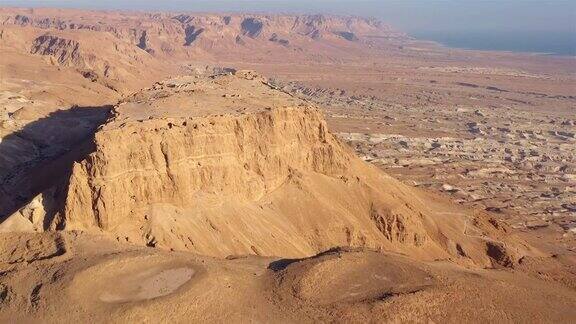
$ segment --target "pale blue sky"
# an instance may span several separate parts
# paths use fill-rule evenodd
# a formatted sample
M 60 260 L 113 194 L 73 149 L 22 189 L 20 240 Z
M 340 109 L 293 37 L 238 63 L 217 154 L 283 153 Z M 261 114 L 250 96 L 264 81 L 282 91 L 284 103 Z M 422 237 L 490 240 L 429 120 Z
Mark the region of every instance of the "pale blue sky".
M 108 9 L 208 11 L 289 12 L 352 14 L 377 17 L 409 32 L 430 31 L 507 31 L 551 31 L 576 32 L 576 0 L 355 0 L 245 0 L 239 1 L 221 0 L 20 0 L 0 0 L 0 6 L 45 6 Z

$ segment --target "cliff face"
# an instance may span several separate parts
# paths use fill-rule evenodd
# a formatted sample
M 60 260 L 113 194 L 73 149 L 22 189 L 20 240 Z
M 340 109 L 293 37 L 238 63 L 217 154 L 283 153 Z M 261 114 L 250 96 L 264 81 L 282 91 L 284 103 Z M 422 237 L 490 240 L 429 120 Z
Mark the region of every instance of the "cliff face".
M 80 44 L 76 41 L 48 35 L 43 35 L 35 39 L 31 52 L 33 54 L 46 55 L 54 56 L 59 64 L 68 65 L 84 66 L 86 63 L 82 58 L 80 52 Z
M 192 55 L 220 56 L 227 55 L 230 48 L 235 48 L 238 53 L 250 52 L 263 46 L 301 57 L 307 56 L 306 52 L 319 52 L 317 47 L 328 44 L 349 49 L 355 43 L 374 43 L 376 39 L 399 40 L 406 39 L 406 35 L 376 20 L 357 17 L 344 17 L 321 15 L 278 15 L 244 14 L 221 15 L 211 14 L 181 14 L 109 13 L 93 12 L 89 15 L 82 15 L 73 10 L 59 10 L 41 9 L 32 11 L 14 9 L 12 10 L 0 10 L 0 21 L 3 26 L 31 27 L 49 31 L 53 33 L 105 33 L 112 36 L 117 40 L 141 49 L 156 57 L 188 58 Z
M 2 24 L 57 30 L 84 30 L 110 33 L 138 44 L 145 31 L 144 37 L 184 36 L 187 27 L 195 26 L 199 30 L 221 35 L 242 35 L 254 38 L 262 37 L 266 38 L 273 33 L 295 34 L 317 38 L 328 37 L 332 34 L 337 36 L 342 32 L 353 33 L 360 37 L 371 36 L 386 36 L 398 38 L 406 37 L 403 33 L 397 31 L 377 20 L 367 18 L 347 16 L 313 15 L 283 15 L 241 14 L 220 15 L 216 14 L 161 14 L 118 13 L 114 15 L 102 12 L 91 12 L 91 15 L 80 15 L 72 10 L 55 10 L 40 9 L 33 12 L 15 9 L 5 11 L 0 13 L 3 18 Z M 104 14 L 107 20 L 100 19 Z M 182 37 L 182 45 L 186 43 Z
M 309 104 L 273 89 L 262 79 L 250 73 L 232 75 L 174 80 L 156 85 L 126 100 L 116 108 L 115 118 L 99 130 L 95 137 L 96 151 L 74 166 L 63 211 L 52 221 L 54 229 L 100 231 L 112 234 L 119 240 L 222 257 L 232 254 L 279 255 L 293 257 L 309 255 L 337 246 L 362 246 L 408 253 L 422 259 L 455 257 L 467 262 L 490 264 L 492 258 L 486 254 L 486 240 L 468 237 L 465 233 L 469 214 L 454 211 L 451 207 L 402 184 L 361 161 L 328 132 L 320 112 Z
M 116 91 L 122 96 L 147 86 L 153 82 L 206 64 L 267 63 L 341 62 L 348 61 L 364 62 L 366 57 L 381 56 L 382 50 L 395 49 L 408 38 L 404 35 L 375 20 L 353 17 L 343 17 L 316 15 L 278 15 L 244 14 L 225 15 L 209 14 L 159 14 L 40 9 L 0 8 L 0 47 L 6 47 L 26 55 L 41 56 L 51 64 L 66 67 L 91 81 Z
M 161 63 L 157 61 L 147 53 L 142 51 L 137 47 L 123 42 L 108 34 L 82 30 L 74 32 L 64 31 L 53 33 L 43 33 L 34 39 L 30 47 L 30 54 L 46 57 L 51 64 L 73 68 L 93 82 L 98 82 L 118 92 L 130 92 L 149 84 L 150 73 L 154 76 L 160 74 L 164 67 Z M 146 71 L 147 66 L 155 67 Z
M 318 110 L 286 108 L 242 116 L 229 116 L 186 119 L 151 120 L 140 122 L 129 122 L 122 126 L 100 131 L 96 136 L 97 151 L 80 164 L 75 165 L 66 212 L 67 220 L 75 227 L 98 226 L 105 230 L 114 229 L 133 215 L 140 207 L 160 203 L 169 203 L 184 208 L 194 208 L 198 193 L 203 193 L 226 196 L 245 201 L 256 201 L 284 184 L 291 174 L 298 171 L 315 172 L 331 175 L 341 174 L 347 167 L 349 156 L 328 132 Z

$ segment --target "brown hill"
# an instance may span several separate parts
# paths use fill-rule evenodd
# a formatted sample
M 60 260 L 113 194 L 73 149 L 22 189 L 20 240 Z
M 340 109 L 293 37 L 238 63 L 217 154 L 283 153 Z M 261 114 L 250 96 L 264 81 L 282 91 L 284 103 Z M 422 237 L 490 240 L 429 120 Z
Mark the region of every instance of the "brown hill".
M 324 15 L 273 15 L 251 14 L 146 13 L 124 12 L 93 12 L 86 16 L 83 11 L 46 9 L 4 9 L 0 12 L 3 26 L 33 27 L 46 30 L 65 31 L 88 31 L 105 32 L 129 44 L 133 44 L 155 56 L 166 56 L 189 55 L 194 48 L 215 53 L 233 45 L 242 51 L 238 44 L 244 45 L 249 49 L 266 44 L 294 49 L 305 43 L 309 44 L 299 50 L 310 51 L 311 44 L 338 42 L 342 44 L 349 42 L 372 42 L 376 39 L 405 39 L 406 35 L 376 20 L 358 17 L 343 17 Z
M 406 39 L 405 35 L 376 20 L 356 17 L 343 17 L 316 15 L 193 14 L 179 13 L 91 12 L 73 10 L 0 8 L 0 43 L 24 53 L 46 56 L 49 63 L 74 68 L 87 79 L 100 83 L 124 94 L 144 87 L 189 63 L 208 62 L 293 62 L 312 61 L 333 62 L 365 56 L 367 49 L 374 47 L 388 47 Z
M 276 90 L 261 77 L 251 72 L 238 72 L 234 75 L 180 78 L 160 83 L 125 100 L 115 108 L 114 117 L 95 134 L 95 152 L 73 167 L 64 204 L 55 217 L 49 214 L 28 220 L 29 227 L 106 232 L 123 241 L 220 257 L 234 254 L 279 255 L 293 257 L 309 256 L 336 246 L 353 246 L 400 252 L 425 260 L 454 258 L 462 262 L 490 266 L 510 266 L 525 248 L 508 239 L 505 228 L 484 216 L 465 211 L 446 202 L 406 186 L 363 162 L 329 132 L 320 112 L 308 103 Z M 18 213 L 8 222 L 23 227 L 27 222 Z

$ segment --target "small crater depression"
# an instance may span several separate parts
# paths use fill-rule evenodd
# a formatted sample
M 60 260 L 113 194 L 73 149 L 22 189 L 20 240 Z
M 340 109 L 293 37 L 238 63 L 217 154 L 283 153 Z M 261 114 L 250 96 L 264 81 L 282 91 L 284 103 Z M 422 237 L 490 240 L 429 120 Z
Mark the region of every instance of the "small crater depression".
M 120 304 L 125 303 L 142 302 L 164 297 L 182 292 L 199 274 L 202 268 L 182 260 L 165 260 L 161 258 L 147 257 L 137 257 L 118 260 L 116 259 L 96 265 L 76 275 L 70 289 L 78 300 L 84 300 L 90 303 Z
M 99 297 L 100 301 L 107 303 L 121 303 L 148 300 L 168 295 L 172 293 L 191 279 L 195 272 L 192 268 L 184 267 L 168 269 L 159 271 L 151 270 L 146 270 L 134 274 L 130 273 L 118 278 L 115 284 L 111 285 L 104 291 L 100 293 Z

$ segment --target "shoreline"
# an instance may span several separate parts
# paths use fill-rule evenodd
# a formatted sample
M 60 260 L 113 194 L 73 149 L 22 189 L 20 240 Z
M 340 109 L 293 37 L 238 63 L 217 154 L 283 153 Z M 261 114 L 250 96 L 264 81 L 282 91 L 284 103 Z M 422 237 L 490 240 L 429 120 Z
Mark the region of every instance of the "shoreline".
M 449 49 L 454 49 L 472 51 L 478 51 L 495 52 L 515 54 L 521 54 L 537 56 L 545 56 L 559 58 L 567 58 L 572 59 L 576 58 L 576 47 L 573 54 L 559 52 L 549 51 L 540 51 L 520 50 L 508 49 L 492 47 L 474 46 L 458 45 L 453 42 L 439 40 L 438 38 L 431 37 L 427 37 L 420 34 L 416 33 L 407 32 L 408 35 L 415 40 L 433 43 L 441 47 Z M 575 36 L 576 39 L 576 33 Z

